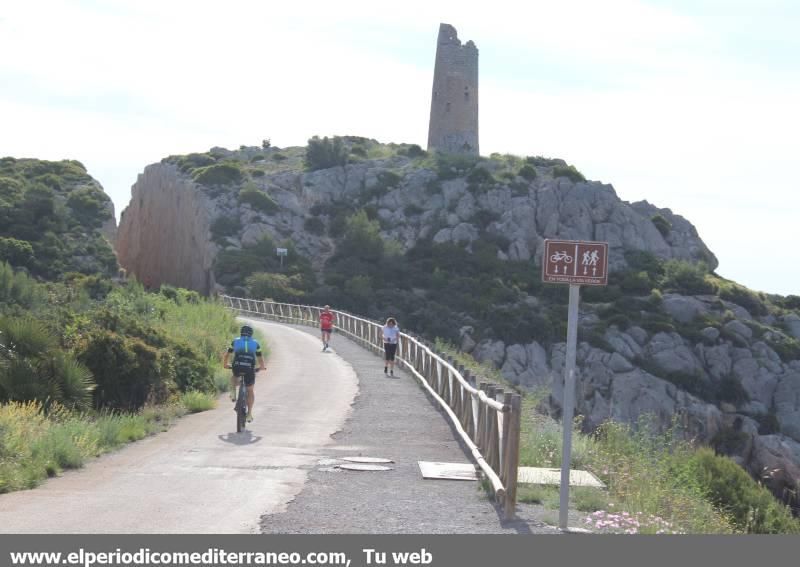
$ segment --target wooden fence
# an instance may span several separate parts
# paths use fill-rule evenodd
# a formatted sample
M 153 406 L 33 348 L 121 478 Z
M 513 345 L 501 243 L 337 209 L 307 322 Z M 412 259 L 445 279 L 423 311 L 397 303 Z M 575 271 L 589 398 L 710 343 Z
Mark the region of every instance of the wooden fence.
M 521 413 L 521 399 L 518 394 L 507 392 L 497 385 L 477 381 L 464 367 L 455 363 L 452 358 L 436 353 L 430 343 L 406 333 L 400 333 L 397 354 L 397 363 L 414 375 L 444 410 L 489 482 L 496 499 L 503 507 L 506 518 L 510 520 L 515 514 Z M 288 323 L 318 327 L 322 307 L 271 302 L 221 295 L 221 299 L 225 305 L 241 314 L 259 317 Z M 333 311 L 336 316 L 336 329 L 364 347 L 379 355 L 383 354 L 382 324 L 339 311 Z

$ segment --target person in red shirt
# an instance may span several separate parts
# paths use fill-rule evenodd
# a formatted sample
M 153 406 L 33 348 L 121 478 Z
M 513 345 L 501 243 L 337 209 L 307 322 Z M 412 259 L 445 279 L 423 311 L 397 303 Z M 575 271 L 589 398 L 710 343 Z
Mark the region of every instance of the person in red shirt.
M 325 305 L 323 310 L 320 314 L 319 319 L 320 319 L 321 337 L 323 345 L 323 353 L 327 350 L 329 346 L 330 337 L 336 320 L 335 314 L 330 311 L 330 305 Z

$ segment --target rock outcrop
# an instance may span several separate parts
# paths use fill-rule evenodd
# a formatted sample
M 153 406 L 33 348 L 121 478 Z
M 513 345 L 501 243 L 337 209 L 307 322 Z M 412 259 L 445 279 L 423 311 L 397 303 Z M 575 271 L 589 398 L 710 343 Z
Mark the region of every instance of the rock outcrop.
M 132 188 L 132 201 L 122 214 L 116 241 L 116 249 L 120 264 L 130 274 L 134 274 L 145 286 L 152 287 L 165 283 L 209 293 L 215 288 L 212 267 L 217 247 L 210 241 L 209 220 L 213 207 L 205 195 L 191 180 L 181 175 L 173 164 L 155 164 L 147 167 Z
M 468 246 L 484 232 L 509 241 L 500 256 L 514 261 L 541 257 L 544 238 L 558 238 L 608 241 L 611 270 L 626 268 L 625 251 L 648 251 L 659 257 L 706 261 L 713 269 L 718 263 L 689 222 L 667 209 L 658 209 L 646 203 L 629 204 L 618 198 L 612 186 L 596 182 L 575 182 L 563 177 L 550 177 L 545 166 L 537 179 L 507 178 L 487 187 L 477 187 L 462 176 L 440 181 L 438 173 L 407 157 L 397 156 L 307 172 L 298 160 L 279 171 L 253 176 L 246 183 L 270 197 L 278 207 L 266 213 L 237 198 L 239 187 L 215 190 L 199 185 L 169 162 L 148 166 L 134 185 L 131 203 L 122 215 L 116 247 L 122 266 L 150 285 L 165 283 L 185 286 L 208 294 L 215 287 L 211 267 L 219 247 L 212 244 L 209 228 L 220 216 L 241 220 L 242 229 L 226 237 L 225 246 L 235 248 L 255 243 L 264 235 L 291 240 L 298 251 L 306 257 L 320 259 L 330 254 L 330 240 L 306 230 L 305 223 L 315 206 L 333 206 L 343 203 L 372 203 L 382 223 L 384 239 L 396 241 L 407 251 L 421 238 L 432 238 L 436 243 L 451 242 Z M 239 160 L 257 170 L 260 164 L 247 149 L 236 152 L 213 148 L 220 159 Z M 665 237 L 651 220 L 656 213 L 664 217 L 673 227 Z M 323 213 L 319 217 L 327 224 L 332 219 Z M 482 168 L 492 169 L 491 161 Z

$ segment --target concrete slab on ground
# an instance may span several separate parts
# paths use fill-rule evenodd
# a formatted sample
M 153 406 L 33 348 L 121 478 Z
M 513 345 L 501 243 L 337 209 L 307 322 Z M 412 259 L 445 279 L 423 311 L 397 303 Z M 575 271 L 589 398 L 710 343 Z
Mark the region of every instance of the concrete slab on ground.
M 474 465 L 467 463 L 448 463 L 436 462 L 418 461 L 423 478 L 428 479 L 455 480 L 463 480 L 474 481 L 479 479 Z
M 520 467 L 518 471 L 518 483 L 525 483 L 543 485 L 560 485 L 561 475 L 561 469 L 553 468 L 525 467 Z M 570 470 L 569 482 L 570 486 L 584 486 L 600 488 L 606 488 L 602 482 L 589 472 L 580 470 Z

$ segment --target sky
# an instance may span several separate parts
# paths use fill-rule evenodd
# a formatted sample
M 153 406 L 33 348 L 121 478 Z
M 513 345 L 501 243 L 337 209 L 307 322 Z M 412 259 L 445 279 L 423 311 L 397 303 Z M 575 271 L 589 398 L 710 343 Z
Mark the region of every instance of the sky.
M 261 144 L 266 137 L 278 147 L 305 145 L 311 136 L 358 135 L 386 142 L 426 144 L 436 40 L 440 21 L 454 25 L 462 41 L 473 40 L 480 51 L 480 151 L 558 157 L 574 165 L 589 179 L 610 183 L 625 201 L 645 200 L 689 219 L 719 261 L 718 274 L 763 292 L 800 295 L 800 184 L 797 173 L 800 157 L 800 3 L 795 0 L 547 0 L 472 2 L 466 0 L 383 2 L 352 0 L 305 2 L 170 0 L 5 0 L 0 19 L 0 156 L 80 160 L 114 201 L 117 217 L 130 200 L 130 189 L 145 166 L 169 155 Z

